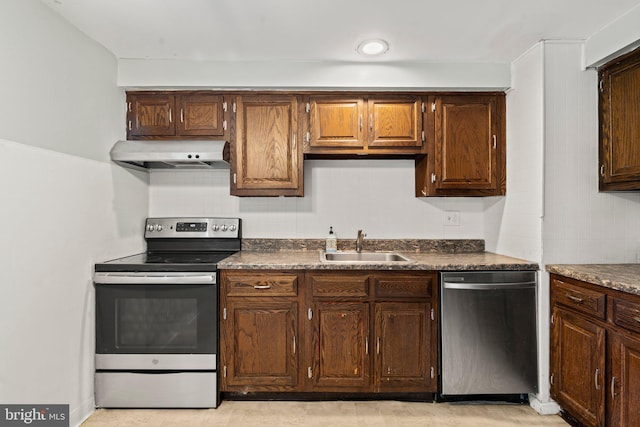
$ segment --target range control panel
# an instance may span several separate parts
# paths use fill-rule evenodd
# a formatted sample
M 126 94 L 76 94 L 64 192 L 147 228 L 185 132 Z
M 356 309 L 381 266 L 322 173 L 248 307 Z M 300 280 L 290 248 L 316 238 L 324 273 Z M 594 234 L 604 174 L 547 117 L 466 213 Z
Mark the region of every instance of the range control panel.
M 145 228 L 145 238 L 240 238 L 240 218 L 147 218 Z

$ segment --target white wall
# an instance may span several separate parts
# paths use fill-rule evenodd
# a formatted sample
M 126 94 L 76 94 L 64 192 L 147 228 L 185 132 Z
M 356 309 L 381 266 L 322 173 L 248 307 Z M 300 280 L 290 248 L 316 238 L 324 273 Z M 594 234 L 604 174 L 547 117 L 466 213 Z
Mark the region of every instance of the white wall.
M 237 216 L 243 219 L 243 237 L 298 238 L 324 238 L 332 225 L 339 238 L 355 239 L 357 229 L 363 229 L 370 238 L 484 238 L 484 202 L 482 198 L 415 198 L 414 193 L 414 162 L 410 160 L 305 160 L 305 198 L 237 198 L 229 195 L 229 170 L 166 172 L 152 172 L 150 183 L 150 216 L 191 215 Z M 460 226 L 443 226 L 444 212 L 450 210 L 460 211 Z
M 0 99 L 0 184 L 2 237 L 0 241 L 0 299 L 4 303 L 0 312 L 0 402 L 8 404 L 70 404 L 71 425 L 78 425 L 93 409 L 94 304 L 91 278 L 93 263 L 144 249 L 141 231 L 148 208 L 148 178 L 107 163 L 108 149 L 124 132 L 124 95 L 116 85 L 116 60 L 111 54 L 76 30 L 38 0 L 5 0 L 0 3 Z
M 591 36 L 585 41 L 583 63 L 585 67 L 595 67 L 600 66 L 618 56 L 640 46 L 640 11 L 640 4 L 639 4 L 620 17 Z
M 545 56 L 545 216 L 543 230 L 544 250 L 543 263 L 595 263 L 640 262 L 640 192 L 620 192 L 598 193 L 598 111 L 597 74 L 595 70 L 581 71 L 581 45 L 551 43 L 546 45 Z

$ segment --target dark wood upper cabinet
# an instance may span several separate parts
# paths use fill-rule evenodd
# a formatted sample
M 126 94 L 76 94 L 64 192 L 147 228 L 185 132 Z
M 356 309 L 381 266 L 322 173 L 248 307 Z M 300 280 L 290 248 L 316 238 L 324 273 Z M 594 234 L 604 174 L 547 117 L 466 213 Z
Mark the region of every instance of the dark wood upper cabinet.
M 416 196 L 481 196 L 504 195 L 506 191 L 505 162 L 505 99 L 503 93 L 494 95 L 456 95 L 435 97 L 434 109 L 434 142 L 429 148 L 426 157 L 416 160 Z
M 235 138 L 232 138 L 232 154 L 231 171 L 232 175 L 231 194 L 241 196 L 303 196 L 302 150 L 298 142 L 299 137 L 298 120 L 298 97 L 285 95 L 264 95 L 262 96 L 238 96 L 237 101 L 237 111 L 235 119 Z
M 379 154 L 386 155 L 409 155 L 423 152 L 423 121 L 422 116 L 423 102 L 421 96 L 377 96 L 368 98 L 343 95 L 317 95 L 306 98 L 307 129 L 304 146 L 304 154 L 347 155 Z
M 127 92 L 127 139 L 221 139 L 226 137 L 226 121 L 224 117 L 226 106 L 222 95 L 201 91 L 194 92 L 188 91 L 181 91 L 177 92 Z
M 599 70 L 599 103 L 600 137 L 599 152 L 600 156 L 599 187 L 600 191 L 633 190 L 640 190 L 640 127 L 638 123 L 640 116 L 640 50 L 636 50 L 605 65 Z

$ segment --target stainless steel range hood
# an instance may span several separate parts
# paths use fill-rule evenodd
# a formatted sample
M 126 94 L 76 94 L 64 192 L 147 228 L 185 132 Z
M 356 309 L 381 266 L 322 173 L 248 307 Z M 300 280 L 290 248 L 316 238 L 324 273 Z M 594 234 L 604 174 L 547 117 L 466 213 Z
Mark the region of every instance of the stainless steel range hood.
M 124 167 L 140 170 L 167 169 L 214 169 L 229 168 L 229 143 L 225 141 L 201 140 L 123 140 L 117 142 L 111 150 L 110 154 L 113 161 Z

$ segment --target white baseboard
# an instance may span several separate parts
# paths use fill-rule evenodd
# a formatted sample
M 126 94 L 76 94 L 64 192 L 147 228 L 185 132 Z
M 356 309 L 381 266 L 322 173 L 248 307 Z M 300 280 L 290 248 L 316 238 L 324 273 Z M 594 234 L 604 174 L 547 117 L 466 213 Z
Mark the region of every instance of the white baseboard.
M 70 412 L 70 421 L 69 425 L 75 427 L 80 427 L 81 424 L 95 412 L 95 402 L 93 396 L 89 399 L 87 399 L 83 402 L 76 408 Z
M 529 394 L 529 398 L 530 406 L 537 412 L 542 415 L 554 415 L 559 413 L 561 409 L 559 405 L 555 401 L 551 400 L 545 402 L 541 401 L 534 395 Z

